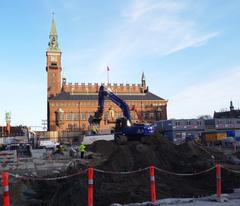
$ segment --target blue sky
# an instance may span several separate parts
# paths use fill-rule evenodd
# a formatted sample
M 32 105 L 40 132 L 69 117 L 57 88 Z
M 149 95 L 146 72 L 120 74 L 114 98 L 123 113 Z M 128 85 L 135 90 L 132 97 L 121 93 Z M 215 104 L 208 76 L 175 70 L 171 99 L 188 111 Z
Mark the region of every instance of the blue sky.
M 221 0 L 203 0 L 199 1 L 189 0 L 123 0 L 119 1 L 108 0 L 104 1 L 60 0 L 23 0 L 19 1 L 2 0 L 0 10 L 1 32 L 0 69 L 1 73 L 0 90 L 1 95 L 0 108 L 0 125 L 4 124 L 4 113 L 11 110 L 12 124 L 18 125 L 41 126 L 42 119 L 46 119 L 46 58 L 45 53 L 47 48 L 52 16 L 51 14 L 54 10 L 59 40 L 59 46 L 62 52 L 62 66 L 69 82 L 101 83 L 106 81 L 106 66 L 110 65 L 110 82 L 115 83 L 139 83 L 142 71 L 144 71 L 150 91 L 168 100 L 168 118 L 195 118 L 200 115 L 213 114 L 214 110 L 218 111 L 229 107 L 229 101 L 232 100 L 237 109 L 240 105 L 239 91 L 240 85 L 240 43 L 239 38 L 240 2 L 236 0 L 227 1 Z

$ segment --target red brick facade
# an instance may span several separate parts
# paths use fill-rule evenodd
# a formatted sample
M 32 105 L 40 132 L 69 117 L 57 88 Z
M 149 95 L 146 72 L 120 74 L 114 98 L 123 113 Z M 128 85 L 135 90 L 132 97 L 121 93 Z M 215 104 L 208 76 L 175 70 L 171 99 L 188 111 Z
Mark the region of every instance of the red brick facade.
M 49 131 L 63 130 L 76 131 L 89 129 L 88 119 L 90 115 L 93 115 L 97 108 L 97 100 L 93 101 L 89 100 L 48 100 L 49 106 Z M 136 100 L 130 100 L 126 101 L 130 108 L 136 108 L 130 112 L 134 123 L 135 122 L 139 122 L 142 120 L 137 117 L 139 116 L 143 116 L 145 121 L 149 122 L 153 122 L 157 120 L 163 119 L 167 119 L 166 108 L 167 103 L 166 100 L 146 100 L 142 101 Z M 111 129 L 114 125 L 114 120 L 118 117 L 122 116 L 122 113 L 119 107 L 110 101 L 108 99 L 105 104 L 105 112 L 103 120 L 100 126 L 101 129 Z
M 56 95 L 60 93 L 61 91 L 61 69 L 62 71 L 61 64 L 61 52 L 51 52 L 47 51 L 46 53 L 47 61 L 47 65 L 46 69 L 48 78 L 48 86 L 47 84 L 48 92 L 48 98 Z

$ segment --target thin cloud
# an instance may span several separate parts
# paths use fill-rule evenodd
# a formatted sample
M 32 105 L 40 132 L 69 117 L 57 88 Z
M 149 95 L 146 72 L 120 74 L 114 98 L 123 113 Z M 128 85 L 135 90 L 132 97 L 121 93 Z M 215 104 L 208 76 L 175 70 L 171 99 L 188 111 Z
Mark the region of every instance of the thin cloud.
M 229 106 L 229 101 L 232 100 L 236 103 L 236 107 L 239 100 L 239 92 L 236 88 L 240 88 L 239 78 L 240 80 L 240 66 L 233 69 L 228 70 L 228 72 L 225 72 L 219 75 L 214 77 L 211 81 L 203 83 L 199 85 L 195 85 L 185 90 L 173 97 L 169 99 L 168 110 L 169 118 L 191 118 L 196 117 L 200 115 L 208 114 L 213 115 L 214 110 L 218 111 Z
M 212 32 L 214 33 L 210 33 L 203 36 L 197 37 L 188 37 L 188 36 L 184 38 L 183 39 L 182 41 L 178 42 L 178 44 L 167 52 L 168 55 L 172 53 L 174 53 L 181 50 L 192 47 L 199 47 L 207 43 L 209 39 L 216 37 L 218 34 L 218 32 Z
M 135 21 L 148 14 L 148 13 L 157 12 L 177 12 L 184 9 L 185 8 L 185 4 L 176 2 L 168 1 L 154 1 L 138 0 L 134 0 L 130 6 L 129 7 L 129 8 L 124 11 L 123 10 L 123 15 L 129 19 L 129 21 Z
M 123 62 L 135 57 L 158 56 L 162 56 L 171 54 L 175 52 L 178 52 L 187 48 L 203 46 L 205 44 L 211 39 L 217 36 L 219 33 L 215 31 L 203 31 L 199 30 L 197 22 L 191 17 L 187 18 L 189 12 L 191 7 L 182 2 L 170 1 L 172 0 L 164 1 L 140 1 L 134 0 L 122 13 L 122 21 L 116 23 L 117 26 L 111 31 L 106 39 L 106 48 L 102 53 L 101 59 L 97 62 L 100 65 L 112 64 L 118 66 Z

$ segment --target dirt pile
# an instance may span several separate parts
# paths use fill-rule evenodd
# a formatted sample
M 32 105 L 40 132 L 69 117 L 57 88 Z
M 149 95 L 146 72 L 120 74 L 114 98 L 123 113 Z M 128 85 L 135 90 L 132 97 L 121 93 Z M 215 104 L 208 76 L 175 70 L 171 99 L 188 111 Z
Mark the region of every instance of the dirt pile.
M 161 138 L 155 138 L 145 144 L 135 141 L 129 142 L 125 145 L 117 145 L 112 141 L 98 141 L 86 148 L 92 152 L 101 154 L 105 161 L 95 167 L 105 171 L 133 171 L 153 165 L 159 168 L 173 172 L 180 173 L 191 173 L 201 171 L 213 166 L 216 161 L 225 161 L 223 153 L 215 151 L 210 151 L 201 147 L 194 143 L 188 143 L 177 146 L 166 140 Z M 130 174 L 110 174 L 94 172 L 94 201 L 96 206 L 101 205 L 105 206 L 115 202 L 121 203 L 142 202 L 150 199 L 149 169 L 142 172 Z M 174 197 L 188 197 L 212 194 L 215 193 L 215 172 L 214 170 L 206 174 L 188 177 L 182 177 L 165 174 L 155 170 L 155 174 L 157 193 L 157 198 Z M 87 205 L 87 176 L 85 174 L 77 177 L 71 178 L 64 182 L 60 181 L 53 184 L 44 182 L 36 184 L 32 187 L 36 194 L 43 200 L 40 205 L 67 205 L 71 206 L 78 205 Z M 232 189 L 240 186 L 240 181 L 238 177 L 223 170 L 223 192 L 232 192 Z M 211 157 L 215 155 L 215 160 Z
M 213 154 L 217 160 L 224 160 L 224 155 L 218 152 L 204 149 L 193 143 L 189 143 L 177 146 L 164 139 L 154 139 L 146 144 L 138 142 L 130 142 L 126 145 L 117 146 L 113 142 L 97 141 L 87 149 L 93 152 L 102 154 L 106 161 L 96 168 L 108 171 L 132 171 L 152 165 L 169 171 L 181 173 L 190 173 L 204 170 L 210 167 L 214 164 L 212 157 Z M 95 205 L 109 205 L 114 202 L 124 203 L 145 201 L 150 199 L 149 174 L 149 170 L 143 172 L 126 175 L 115 175 L 95 173 L 94 195 Z M 158 198 L 169 197 L 187 197 L 211 194 L 215 192 L 215 170 L 205 175 L 196 176 L 190 177 L 180 177 L 163 174 L 156 171 L 157 194 Z M 65 202 L 65 199 L 68 199 L 68 203 L 72 202 L 72 206 L 81 199 L 82 204 L 87 205 L 86 198 L 86 182 L 82 182 L 78 180 L 71 189 L 61 193 L 60 202 Z M 227 181 L 224 185 L 224 190 L 229 193 L 236 186 L 234 182 L 234 177 L 224 173 L 224 177 Z M 80 195 L 71 195 L 75 191 Z M 82 185 L 81 190 L 78 186 Z

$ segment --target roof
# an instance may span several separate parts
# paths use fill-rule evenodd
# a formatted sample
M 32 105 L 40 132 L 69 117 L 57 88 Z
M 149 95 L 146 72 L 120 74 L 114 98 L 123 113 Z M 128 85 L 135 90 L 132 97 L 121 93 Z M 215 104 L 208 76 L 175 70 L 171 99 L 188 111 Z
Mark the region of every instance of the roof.
M 85 100 L 92 101 L 90 100 L 97 101 L 98 99 L 98 95 L 97 93 L 91 94 L 92 93 L 86 94 L 72 94 L 64 92 L 62 92 L 56 96 L 50 98 L 49 100 L 57 101 L 58 100 L 78 100 L 76 101 L 83 100 L 87 101 Z M 134 94 L 130 95 L 131 94 L 117 94 L 121 99 L 126 100 L 164 100 L 163 98 L 159 97 L 156 95 L 150 92 L 149 92 L 138 95 Z
M 54 19 L 52 19 L 52 23 L 49 37 L 49 44 L 48 44 L 49 46 L 47 50 L 47 51 L 51 51 L 60 52 L 60 50 L 58 46 L 58 38 L 57 31 Z
M 219 112 L 214 112 L 214 118 L 240 118 L 240 110 L 231 110 L 233 111 Z

